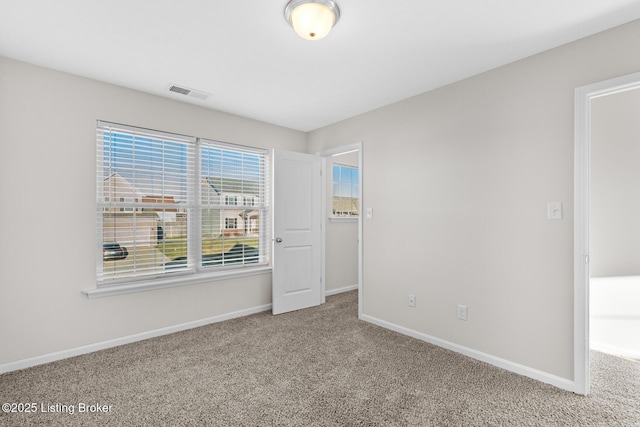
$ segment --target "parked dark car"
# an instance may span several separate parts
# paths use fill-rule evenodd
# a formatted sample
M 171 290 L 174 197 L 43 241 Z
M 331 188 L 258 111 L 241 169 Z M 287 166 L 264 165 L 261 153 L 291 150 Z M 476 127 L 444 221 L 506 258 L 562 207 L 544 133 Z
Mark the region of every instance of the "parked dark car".
M 217 254 L 206 254 L 202 256 L 202 265 L 207 266 L 256 263 L 259 261 L 259 252 L 257 248 L 243 244 L 237 243 L 228 252 Z M 186 267 L 187 263 L 187 258 L 183 256 L 164 263 L 165 269 L 170 269 Z
M 122 246 L 118 243 L 103 243 L 103 261 L 112 261 L 124 259 L 128 256 L 128 252 L 127 248 Z

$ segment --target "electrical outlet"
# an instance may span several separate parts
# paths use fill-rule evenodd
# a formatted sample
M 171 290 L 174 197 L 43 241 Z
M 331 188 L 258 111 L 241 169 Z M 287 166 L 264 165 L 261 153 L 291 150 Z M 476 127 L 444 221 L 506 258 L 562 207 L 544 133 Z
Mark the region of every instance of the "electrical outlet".
M 409 294 L 408 299 L 408 306 L 411 307 L 415 307 L 416 305 L 416 299 L 415 295 L 411 294 Z
M 458 319 L 466 321 L 467 319 L 467 313 L 468 309 L 467 306 L 463 305 L 458 305 L 457 308 L 457 317 Z

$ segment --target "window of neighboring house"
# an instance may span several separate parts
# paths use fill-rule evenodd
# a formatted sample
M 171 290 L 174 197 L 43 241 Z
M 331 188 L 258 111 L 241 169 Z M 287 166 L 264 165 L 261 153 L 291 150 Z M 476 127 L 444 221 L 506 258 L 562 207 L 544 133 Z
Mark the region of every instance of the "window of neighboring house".
M 229 206 L 236 206 L 237 204 L 237 197 L 235 196 L 225 196 L 225 204 Z
M 247 206 L 254 206 L 255 204 L 253 197 L 245 197 L 244 200 L 244 205 Z
M 178 274 L 210 274 L 214 276 L 222 269 L 226 270 L 269 264 L 269 228 L 267 183 L 268 151 L 104 122 L 97 122 L 97 238 L 99 251 L 97 273 L 98 286 L 109 286 L 147 279 L 160 279 Z M 251 221 L 243 208 L 237 206 L 237 196 L 221 197 L 226 192 L 256 194 Z M 229 228 L 235 229 L 231 234 L 224 231 Z
M 132 212 L 134 211 L 133 204 L 133 200 L 135 200 L 131 197 L 126 197 L 128 198 L 124 198 L 124 202 L 129 205 L 121 209 L 123 211 L 128 212 Z
M 334 163 L 333 168 L 332 216 L 337 217 L 357 217 L 359 213 L 359 172 L 357 167 L 335 164 Z

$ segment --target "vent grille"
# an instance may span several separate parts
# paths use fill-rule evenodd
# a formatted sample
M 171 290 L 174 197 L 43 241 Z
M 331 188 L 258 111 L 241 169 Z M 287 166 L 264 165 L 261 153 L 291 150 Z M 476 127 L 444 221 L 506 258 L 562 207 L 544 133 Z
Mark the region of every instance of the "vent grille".
M 205 100 L 209 97 L 209 95 L 203 92 L 191 90 L 188 96 L 190 96 L 198 99 Z
M 183 95 L 189 96 L 198 99 L 203 100 L 203 101 L 209 98 L 210 94 L 205 92 L 173 84 L 170 84 L 168 90 L 171 92 L 177 93 Z
M 169 89 L 170 91 L 178 93 L 185 95 L 189 95 L 191 91 L 191 90 L 177 86 L 173 85 L 171 85 Z

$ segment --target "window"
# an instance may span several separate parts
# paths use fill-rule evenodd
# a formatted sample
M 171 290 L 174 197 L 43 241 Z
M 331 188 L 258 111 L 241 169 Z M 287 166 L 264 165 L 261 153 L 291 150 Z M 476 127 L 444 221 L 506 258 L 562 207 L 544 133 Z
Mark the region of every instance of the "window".
M 359 214 L 359 201 L 358 197 L 359 191 L 359 172 L 357 167 L 333 164 L 333 181 L 332 214 L 336 217 L 357 217 Z
M 97 123 L 97 209 L 98 249 L 97 286 L 108 286 L 140 280 L 199 273 L 214 275 L 222 270 L 235 269 L 267 264 L 269 260 L 269 228 L 267 183 L 268 151 L 191 137 L 102 122 Z M 251 198 L 255 203 L 250 206 L 237 206 L 237 199 Z

